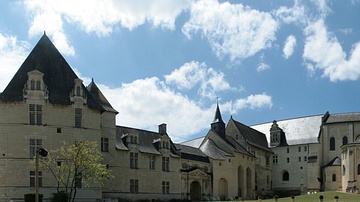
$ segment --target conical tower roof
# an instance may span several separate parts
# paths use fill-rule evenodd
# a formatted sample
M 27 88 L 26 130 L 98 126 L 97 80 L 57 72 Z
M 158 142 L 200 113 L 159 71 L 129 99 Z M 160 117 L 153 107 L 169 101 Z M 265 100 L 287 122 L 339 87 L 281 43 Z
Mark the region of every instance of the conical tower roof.
M 224 120 L 223 122 L 222 118 L 218 102 L 217 101 L 217 106 L 214 119 L 213 122 L 214 123 L 224 123 Z
M 114 112 L 114 113 L 118 113 L 111 105 L 103 94 L 95 83 L 93 79 L 92 79 L 91 83 L 87 86 L 87 90 L 88 89 L 90 93 L 103 108 L 107 111 Z

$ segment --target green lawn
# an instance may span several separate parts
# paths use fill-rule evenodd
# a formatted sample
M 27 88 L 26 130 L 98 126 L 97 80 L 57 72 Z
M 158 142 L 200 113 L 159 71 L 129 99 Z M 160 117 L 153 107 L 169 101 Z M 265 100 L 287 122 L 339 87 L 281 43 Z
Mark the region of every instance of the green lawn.
M 319 196 L 322 195 L 324 196 L 323 202 L 334 202 L 334 196 L 336 196 L 336 194 L 339 198 L 338 202 L 360 202 L 360 194 L 352 194 L 340 192 L 321 192 L 319 193 L 307 195 L 295 196 L 295 202 L 319 202 Z M 288 198 L 279 198 L 278 201 L 281 202 L 289 202 L 291 201 L 290 197 L 286 197 Z M 265 199 L 267 200 L 262 200 L 262 202 L 266 202 L 275 201 L 274 199 Z M 253 201 L 248 200 L 245 202 L 254 202 L 258 200 L 251 200 Z

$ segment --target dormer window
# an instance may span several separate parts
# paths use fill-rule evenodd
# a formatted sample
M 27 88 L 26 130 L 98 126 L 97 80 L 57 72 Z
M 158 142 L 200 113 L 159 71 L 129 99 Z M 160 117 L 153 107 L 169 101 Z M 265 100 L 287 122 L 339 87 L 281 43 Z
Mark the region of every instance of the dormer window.
M 41 72 L 37 70 L 34 70 L 27 73 L 28 77 L 28 81 L 25 83 L 23 91 L 23 95 L 25 99 L 40 100 L 47 99 L 48 97 L 48 93 L 47 88 L 43 80 L 43 78 L 44 74 Z
M 30 90 L 35 90 L 35 82 L 36 81 L 32 80 L 30 82 Z
M 77 86 L 76 89 L 76 96 L 81 96 L 81 90 L 80 86 Z
M 70 100 L 75 104 L 83 104 L 85 105 L 87 103 L 86 94 L 83 87 L 83 82 L 82 80 L 77 78 L 77 79 L 74 80 L 74 88 L 73 88 L 71 93 L 70 94 Z

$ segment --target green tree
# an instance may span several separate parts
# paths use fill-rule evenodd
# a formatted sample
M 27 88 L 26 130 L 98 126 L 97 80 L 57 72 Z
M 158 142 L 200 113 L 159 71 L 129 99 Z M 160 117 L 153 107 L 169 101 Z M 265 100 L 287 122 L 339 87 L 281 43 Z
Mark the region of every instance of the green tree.
M 60 148 L 50 151 L 48 157 L 40 159 L 40 167 L 45 171 L 49 171 L 54 177 L 57 182 L 57 191 L 58 193 L 62 191 L 69 195 L 68 200 L 70 202 L 74 202 L 75 200 L 78 188 L 88 188 L 92 186 L 97 186 L 102 185 L 105 180 L 110 178 L 111 174 L 106 165 L 102 163 L 102 155 L 96 142 L 86 141 L 83 142 L 79 142 L 75 144 L 68 144 L 64 143 Z

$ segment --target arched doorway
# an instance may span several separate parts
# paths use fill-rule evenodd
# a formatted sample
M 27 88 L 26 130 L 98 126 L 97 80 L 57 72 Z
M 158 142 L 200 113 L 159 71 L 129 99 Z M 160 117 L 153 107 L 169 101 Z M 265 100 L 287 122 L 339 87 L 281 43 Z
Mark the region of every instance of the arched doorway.
M 228 183 L 226 179 L 225 178 L 221 178 L 218 183 L 219 195 L 220 196 L 222 196 L 227 197 L 228 193 Z
M 248 167 L 246 170 L 246 182 L 247 198 L 251 198 L 252 188 L 252 184 L 251 169 Z
M 193 181 L 190 186 L 190 199 L 193 200 L 201 200 L 201 186 L 199 182 L 197 181 Z
M 241 165 L 240 167 L 239 165 L 238 170 L 238 197 L 243 197 L 244 195 L 244 181 L 245 183 L 244 171 Z

